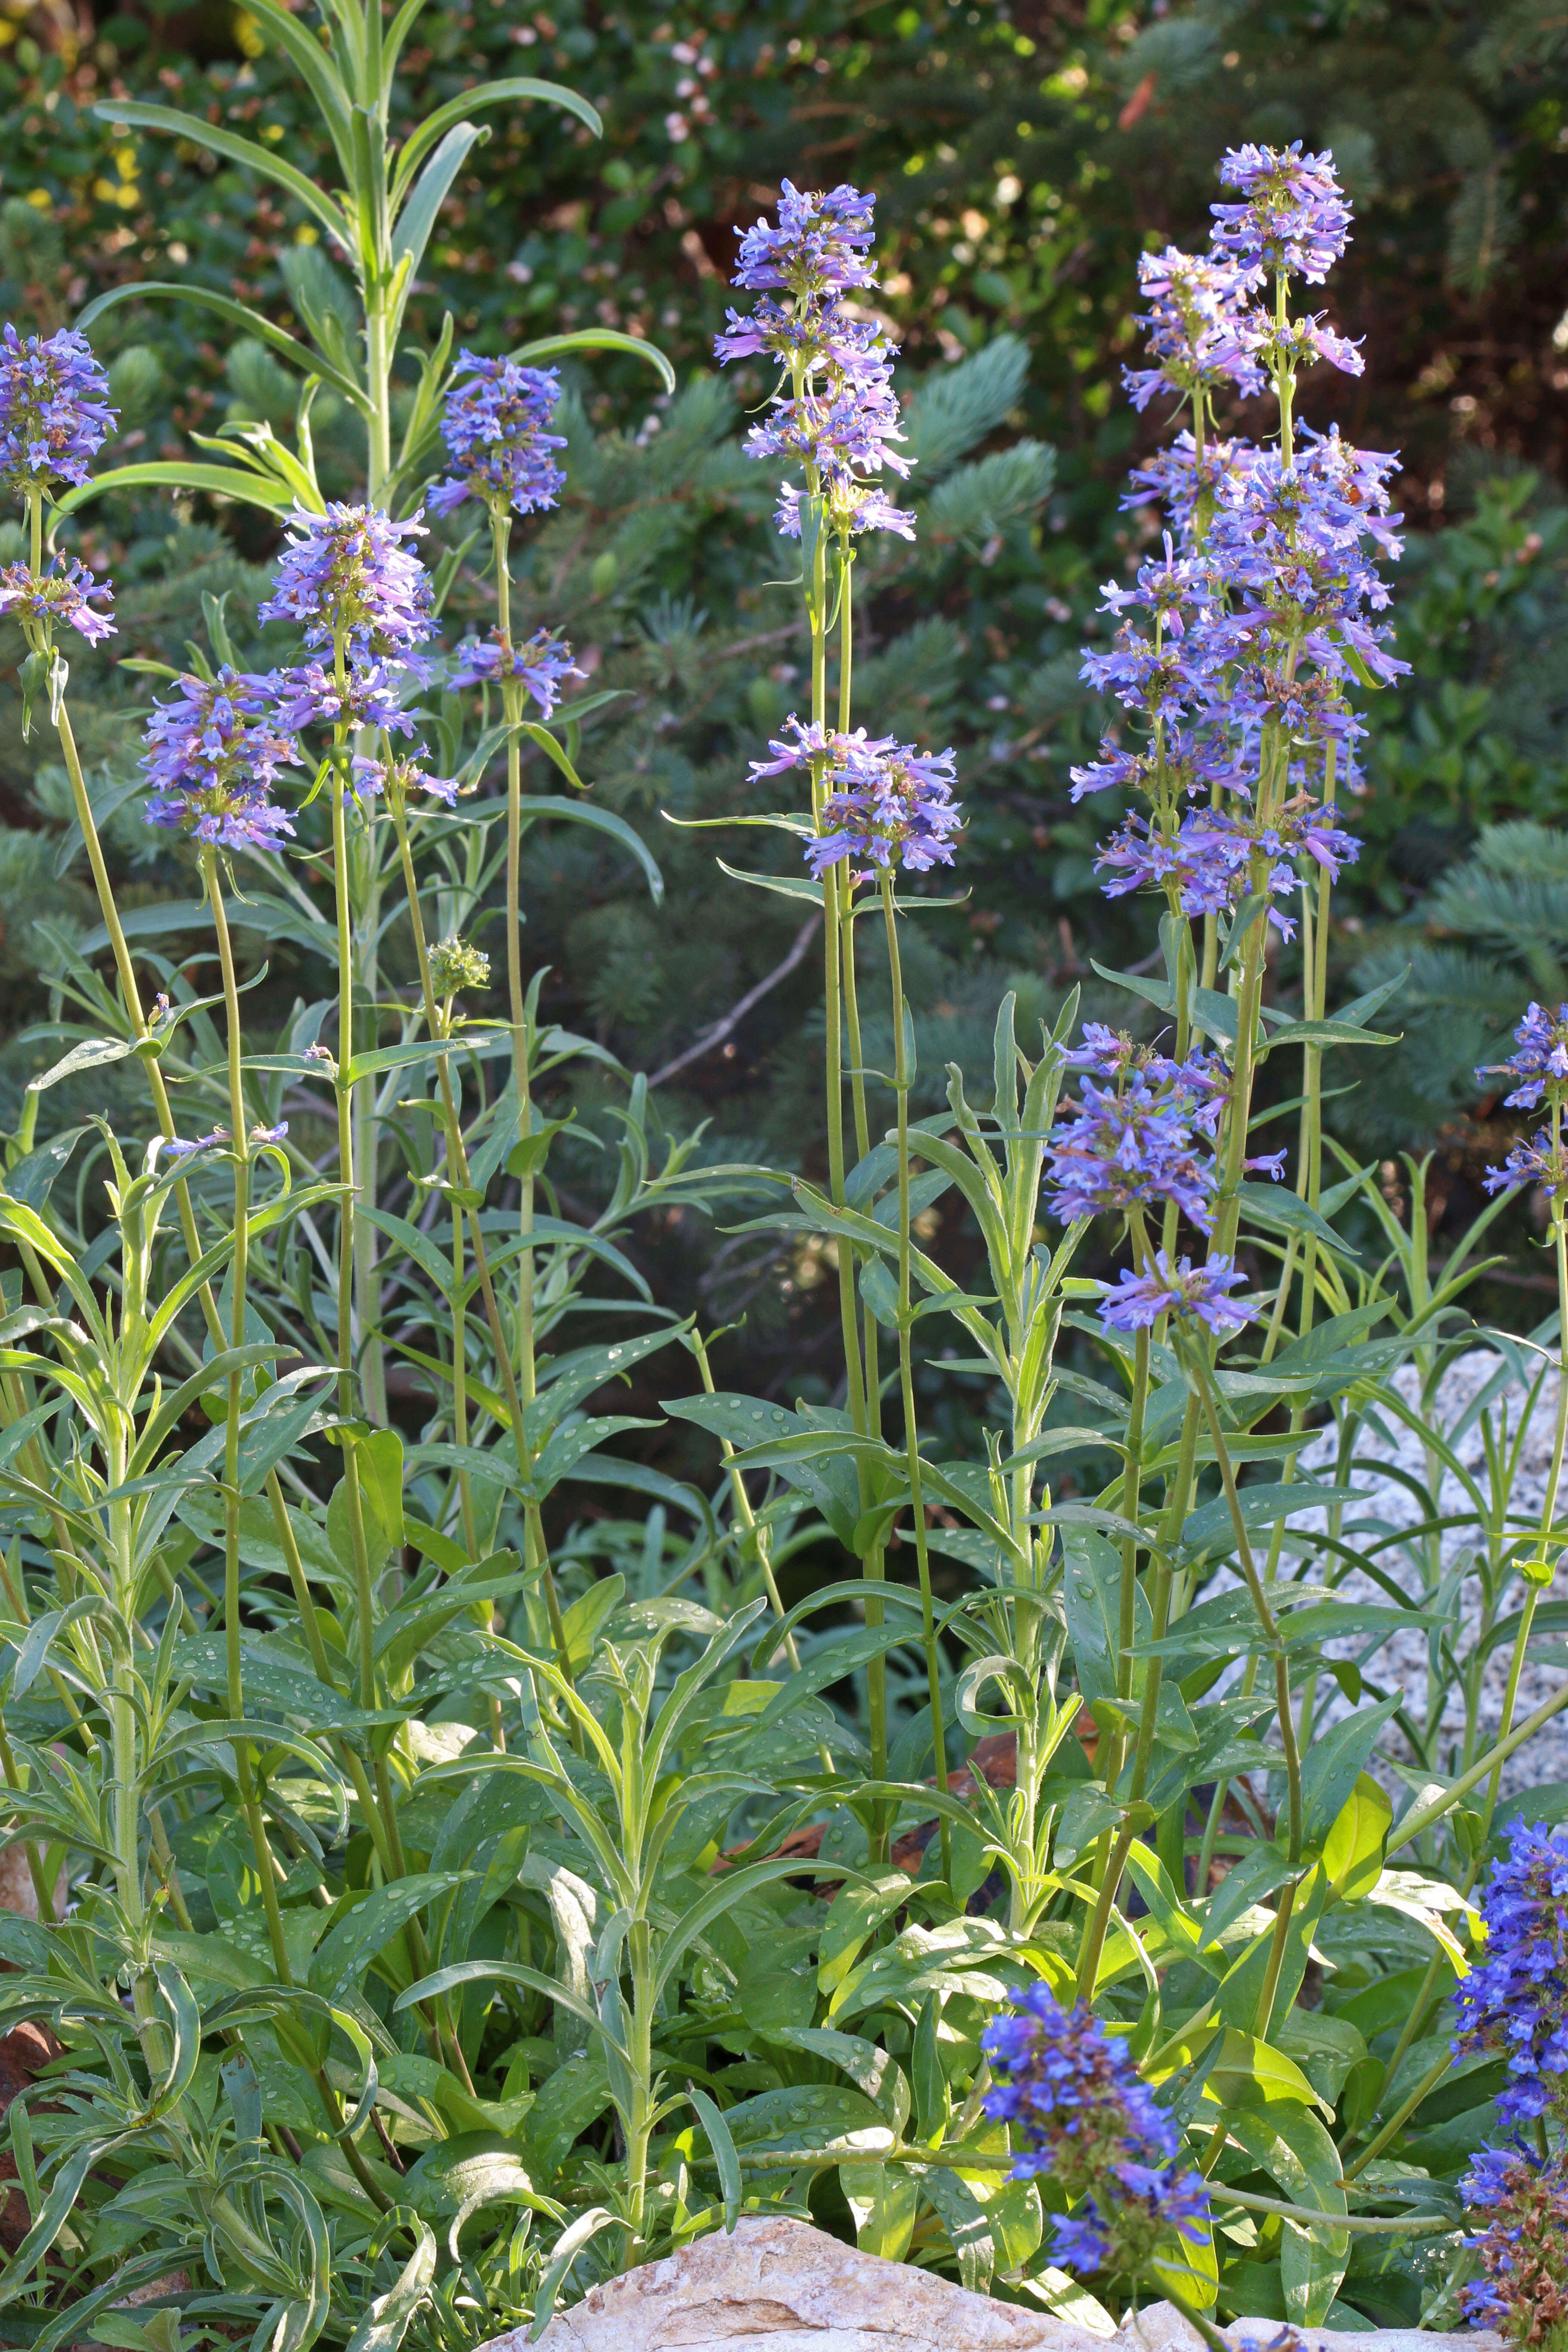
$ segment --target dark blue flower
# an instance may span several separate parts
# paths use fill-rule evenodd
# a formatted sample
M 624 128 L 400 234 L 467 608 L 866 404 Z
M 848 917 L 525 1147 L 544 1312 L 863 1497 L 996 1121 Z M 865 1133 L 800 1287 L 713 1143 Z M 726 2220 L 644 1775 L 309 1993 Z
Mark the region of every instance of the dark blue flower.
M 1507 2123 L 1518 2123 L 1553 2114 L 1568 2124 L 1568 1823 L 1551 1828 L 1517 1819 L 1507 1825 L 1507 1851 L 1494 1866 L 1481 1906 L 1485 1930 L 1484 1955 L 1459 1983 L 1454 1996 L 1460 2028 L 1454 2044 L 1457 2054 L 1482 2048 L 1504 2057 L 1509 2079 L 1498 2099 L 1499 2112 Z
M 996 2081 L 984 2104 L 988 2116 L 1009 2125 L 1015 2149 L 1014 2178 L 1049 2173 L 1069 2200 L 1069 2212 L 1050 2217 L 1056 2232 L 1049 2260 L 1083 2273 L 1106 2268 L 1135 2273 L 1173 2230 L 1199 2243 L 1208 2237 L 1208 2198 L 1202 2178 L 1179 2167 L 1180 2141 L 1174 2124 L 1139 2077 L 1124 2038 L 1109 2033 L 1084 2002 L 1066 2011 L 1043 1983 L 1014 1993 L 1014 2010 L 993 2020 L 981 2042 Z

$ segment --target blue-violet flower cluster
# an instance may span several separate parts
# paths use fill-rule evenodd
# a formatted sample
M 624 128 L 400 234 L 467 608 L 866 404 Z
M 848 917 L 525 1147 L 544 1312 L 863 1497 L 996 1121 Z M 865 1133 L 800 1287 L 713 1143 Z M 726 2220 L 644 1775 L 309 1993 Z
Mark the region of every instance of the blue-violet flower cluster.
M 565 437 L 547 430 L 561 395 L 558 370 L 531 368 L 507 358 L 481 358 L 464 349 L 458 355 L 438 427 L 454 469 L 454 477 L 432 486 L 427 500 L 431 512 L 445 515 L 475 496 L 494 507 L 529 513 L 555 506 L 566 478 L 552 453 L 567 446 Z
M 891 738 L 868 739 L 864 730 L 845 733 L 804 724 L 793 715 L 785 723 L 789 740 L 770 740 L 770 760 L 750 762 L 752 777 L 771 776 L 803 767 L 815 769 L 820 788 L 822 829 L 808 839 L 804 855 L 816 878 L 845 858 L 861 874 L 892 869 L 896 863 L 913 872 L 952 862 L 952 842 L 962 824 L 962 805 L 953 799 L 954 755 L 951 750 L 926 756 Z
M 58 479 L 79 486 L 88 480 L 88 462 L 104 443 L 117 420 L 117 412 L 108 404 L 109 381 L 83 334 L 65 328 L 47 337 L 21 337 L 8 321 L 0 339 L 0 477 L 15 493 L 36 494 Z
M 1474 2326 L 1497 2329 L 1516 2345 L 1545 2347 L 1554 2352 L 1568 2339 L 1568 2167 L 1561 2154 L 1548 2160 L 1521 2145 L 1481 2150 L 1459 2188 L 1467 2206 L 1489 2213 L 1486 2227 L 1463 2241 L 1481 2273 L 1461 2288 L 1461 2308 Z
M 176 681 L 176 698 L 155 705 L 143 736 L 148 747 L 140 764 L 153 788 L 144 815 L 155 826 L 186 829 L 201 842 L 230 849 L 278 850 L 294 829 L 286 814 L 271 803 L 270 793 L 286 768 L 298 765 L 301 756 L 293 732 L 279 718 L 275 677 L 237 672 L 226 665 L 210 682 L 188 675 Z
M 1516 2125 L 1553 2114 L 1568 2125 L 1568 1823 L 1552 1828 L 1515 1819 L 1507 1828 L 1507 1851 L 1495 1866 L 1483 1898 L 1484 1955 L 1458 1986 L 1454 1997 L 1460 2028 L 1453 2044 L 1457 2055 L 1484 2048 L 1505 2058 L 1508 2080 L 1497 2101 L 1503 2121 Z
M 1195 2245 L 1206 2242 L 1210 2232 L 1208 2191 L 1199 2174 L 1181 2167 L 1177 2129 L 1139 2078 L 1124 2041 L 1107 2032 L 1085 2002 L 1066 2012 L 1047 1988 L 1038 1984 L 1015 1994 L 1016 2008 L 987 2027 L 981 2044 L 996 2083 L 984 2100 L 987 2116 L 1007 2124 L 1024 2148 L 1012 2169 L 1014 2179 L 1049 2174 L 1069 2200 L 1068 2213 L 1050 2216 L 1056 2234 L 1047 2259 L 1082 2274 L 1102 2270 L 1136 2273 L 1160 2244 L 1177 2233 Z

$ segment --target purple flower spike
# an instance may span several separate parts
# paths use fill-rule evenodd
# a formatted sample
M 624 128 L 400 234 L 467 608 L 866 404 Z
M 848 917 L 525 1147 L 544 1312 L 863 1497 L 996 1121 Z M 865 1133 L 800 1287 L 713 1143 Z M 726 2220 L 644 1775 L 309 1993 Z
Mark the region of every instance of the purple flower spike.
M 782 184 L 776 227 L 760 220 L 748 231 L 735 230 L 741 241 L 732 284 L 752 291 L 785 290 L 799 297 L 874 287 L 875 277 L 865 257 L 875 239 L 872 220 L 875 201 L 845 184 L 828 194 L 799 191 L 786 178 Z
M 574 662 L 572 646 L 548 631 L 542 630 L 520 646 L 509 646 L 497 630 L 488 639 L 466 641 L 458 650 L 458 667 L 453 675 L 453 686 L 500 686 L 511 679 L 522 685 L 548 719 L 555 709 L 563 679 L 569 677 L 582 677 L 587 674 Z
M 277 677 L 237 673 L 226 665 L 212 682 L 187 676 L 176 680 L 177 699 L 155 705 L 144 732 L 145 751 L 139 764 L 154 789 L 145 810 L 146 822 L 158 827 L 185 830 L 198 840 L 227 848 L 277 850 L 294 829 L 287 815 L 268 797 L 287 768 L 299 765 L 301 757 L 292 727 L 279 713 Z
M 113 588 L 109 581 L 96 581 L 87 566 L 76 559 L 57 554 L 48 571 L 37 580 L 25 563 L 14 563 L 0 570 L 0 611 L 21 622 L 30 621 L 44 630 L 58 621 L 68 625 L 93 645 L 117 633 L 107 613 L 95 610 L 89 600 L 97 597 L 112 604 Z
M 15 493 L 35 492 L 61 478 L 78 486 L 88 480 L 88 460 L 98 452 L 117 421 L 117 412 L 108 404 L 108 378 L 81 333 L 63 328 L 46 340 L 33 334 L 22 340 L 8 321 L 0 342 L 0 477 Z
M 987 2116 L 1008 2125 L 1016 2153 L 1013 2178 L 1049 2173 L 1069 2200 L 1069 2211 L 1053 2218 L 1052 2262 L 1085 2275 L 1102 2269 L 1136 2273 L 1173 2231 L 1202 2244 L 1210 2234 L 1208 2194 L 1201 2177 L 1179 2167 L 1180 2143 L 1174 2125 L 1141 2081 L 1123 2037 L 1109 2034 L 1085 2002 L 1066 2012 L 1047 1987 L 1039 1983 L 1014 1994 L 1014 2011 L 993 2021 L 981 2042 L 996 2083 L 984 2102 Z
M 721 362 L 766 354 L 793 386 L 787 397 L 781 389 L 746 438 L 746 455 L 757 458 L 787 457 L 804 466 L 811 495 L 822 497 L 828 527 L 844 535 L 883 530 L 912 540 L 913 516 L 894 504 L 874 478 L 884 469 L 904 478 L 910 466 L 891 445 L 902 440 L 891 365 L 897 351 L 878 322 L 851 317 L 838 298 L 846 289 L 875 285 L 866 257 L 873 241 L 872 200 L 846 186 L 827 195 L 803 194 L 785 181 L 775 230 L 763 222 L 743 236 L 736 285 L 776 289 L 789 297 L 787 305 L 768 292 L 749 318 L 731 310 L 714 347 Z M 781 488 L 776 520 L 783 536 L 799 538 L 801 488 L 787 481 Z
M 1219 1338 L 1229 1337 L 1253 1320 L 1253 1311 L 1226 1296 L 1245 1279 L 1227 1256 L 1217 1256 L 1196 1269 L 1184 1255 L 1174 1267 L 1163 1249 L 1142 1275 L 1123 1268 L 1116 1289 L 1106 1285 L 1099 1313 L 1106 1328 L 1131 1332 L 1149 1328 L 1164 1314 L 1196 1318 Z
M 1522 1081 L 1505 1098 L 1507 1108 L 1534 1108 L 1545 1097 L 1558 1103 L 1568 1100 L 1568 1003 L 1562 1004 L 1555 1017 L 1532 1000 L 1515 1032 L 1516 1051 L 1505 1063 L 1482 1066 L 1475 1072 L 1478 1082 L 1492 1076 L 1514 1076 Z
M 325 648 L 341 643 L 354 661 L 365 661 L 403 652 L 434 635 L 430 583 L 422 562 L 402 542 L 424 534 L 425 527 L 418 520 L 397 523 L 381 510 L 334 504 L 320 516 L 297 506 L 289 524 L 292 533 L 278 563 L 274 594 L 258 607 L 258 620 L 283 618 L 297 625 L 309 646 Z
M 1458 2055 L 1479 2049 L 1493 2051 L 1505 2059 L 1508 2080 L 1497 2101 L 1500 2114 L 1510 2126 L 1549 2116 L 1568 2124 L 1568 1823 L 1551 1829 L 1516 1818 L 1507 1828 L 1508 1850 L 1493 1869 L 1481 1906 L 1486 1930 L 1483 1956 L 1458 1985 L 1454 1996 L 1460 2028 L 1453 2046 Z
M 1239 268 L 1226 256 L 1191 257 L 1171 245 L 1162 254 L 1141 254 L 1138 265 L 1140 289 L 1150 302 L 1150 310 L 1139 317 L 1154 366 L 1142 371 L 1123 370 L 1123 379 L 1136 409 L 1142 412 L 1162 392 L 1186 398 L 1228 383 L 1246 396 L 1261 392 L 1265 382 L 1243 324 L 1247 298 L 1260 281 L 1260 271 Z
M 1458 2185 L 1466 2203 L 1489 2213 L 1488 2226 L 1462 2242 L 1478 2262 L 1482 2275 L 1463 2284 L 1460 2298 L 1465 2315 L 1474 2326 L 1496 2328 L 1518 2346 L 1549 2344 L 1559 2339 L 1568 2315 L 1568 2161 L 1562 2150 L 1547 2159 L 1519 2144 L 1500 2148 L 1483 2148 L 1473 2160 L 1471 2171 Z
M 566 478 L 551 453 L 567 446 L 565 437 L 547 431 L 561 394 L 558 370 L 529 368 L 509 359 L 481 358 L 464 349 L 455 365 L 439 427 L 457 476 L 432 487 L 427 500 L 431 512 L 446 515 L 472 497 L 524 513 L 554 507 Z
M 1214 242 L 1243 270 L 1284 271 L 1320 283 L 1344 251 L 1352 215 L 1333 170 L 1331 153 L 1308 154 L 1299 140 L 1284 150 L 1252 143 L 1226 152 L 1219 167 L 1222 184 L 1239 192 L 1243 201 L 1211 205 L 1217 225 Z

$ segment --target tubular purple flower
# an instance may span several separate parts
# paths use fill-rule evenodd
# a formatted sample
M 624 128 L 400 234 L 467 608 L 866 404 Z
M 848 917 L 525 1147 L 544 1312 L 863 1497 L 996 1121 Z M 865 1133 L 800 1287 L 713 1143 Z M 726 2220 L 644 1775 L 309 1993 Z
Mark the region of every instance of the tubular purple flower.
M 0 339 L 0 477 L 11 490 L 25 495 L 45 489 L 59 478 L 79 486 L 88 480 L 88 465 L 117 423 L 117 412 L 108 402 L 109 381 L 83 334 L 63 328 L 46 339 L 34 334 L 22 339 L 8 321 Z
M 953 837 L 962 828 L 962 806 L 952 798 L 955 757 L 951 749 L 935 755 L 920 755 L 913 747 L 887 740 L 851 749 L 837 757 L 825 780 L 832 786 L 822 804 L 822 819 L 827 829 L 805 843 L 805 856 L 816 878 L 842 858 L 888 871 L 897 862 L 906 870 L 927 871 L 935 864 L 952 865 Z
M 14 563 L 0 570 L 0 612 L 22 623 L 30 622 L 45 631 L 59 621 L 68 625 L 93 645 L 117 633 L 107 613 L 95 610 L 89 599 L 101 598 L 112 604 L 113 590 L 110 580 L 96 581 L 88 567 L 78 560 L 56 554 L 49 570 L 37 579 L 24 562 Z
M 1320 283 L 1344 251 L 1352 215 L 1334 173 L 1331 153 L 1310 154 L 1299 140 L 1284 150 L 1252 143 L 1226 152 L 1218 171 L 1223 184 L 1239 192 L 1243 201 L 1210 205 L 1217 225 L 1213 242 L 1242 269 L 1281 271 Z
M 510 359 L 480 357 L 465 349 L 458 354 L 439 427 L 456 476 L 433 486 L 426 498 L 430 511 L 445 515 L 472 498 L 525 513 L 555 506 L 566 478 L 551 453 L 567 446 L 565 436 L 547 431 L 560 397 L 559 371 L 527 367 Z
M 1515 1031 L 1516 1052 L 1501 1064 L 1479 1067 L 1475 1073 L 1478 1082 L 1494 1076 L 1514 1076 L 1521 1081 L 1505 1098 L 1507 1108 L 1535 1108 L 1545 1097 L 1559 1104 L 1568 1100 L 1568 1003 L 1562 1004 L 1555 1017 L 1532 1000 Z
M 341 643 L 355 660 L 384 659 L 424 642 L 435 633 L 429 577 L 420 561 L 403 542 L 426 533 L 420 520 L 396 522 L 382 510 L 332 504 L 320 516 L 297 506 L 289 521 L 290 536 L 278 562 L 274 594 L 258 607 L 258 620 L 283 618 L 299 626 L 309 647 L 330 647 Z
M 349 665 L 341 686 L 333 669 L 318 661 L 274 673 L 279 719 L 287 728 L 300 730 L 315 725 L 352 730 L 373 726 L 405 736 L 413 731 L 415 720 L 400 698 L 412 665 L 372 659 Z
M 1217 1337 L 1230 1337 L 1252 1320 L 1254 1310 L 1226 1296 L 1245 1279 L 1229 1256 L 1220 1255 L 1195 1268 L 1185 1255 L 1173 1266 L 1169 1255 L 1163 1249 L 1142 1273 L 1122 1269 L 1117 1288 L 1105 1284 L 1098 1314 L 1107 1328 L 1130 1332 L 1150 1328 L 1163 1315 L 1195 1318 Z
M 139 764 L 153 789 L 144 812 L 146 822 L 161 828 L 184 830 L 199 840 L 231 848 L 279 849 L 294 829 L 285 812 L 271 804 L 269 794 L 287 769 L 301 763 L 292 726 L 279 712 L 277 677 L 241 673 L 226 665 L 211 681 L 186 675 L 176 681 L 176 699 L 155 705 L 144 730 L 145 751 Z
M 735 230 L 741 241 L 732 284 L 752 291 L 784 290 L 798 297 L 873 287 L 877 280 L 865 257 L 874 241 L 873 215 L 875 201 L 845 183 L 828 194 L 797 190 L 786 178 L 782 184 L 776 227 L 761 219 L 748 231 Z
M 984 2101 L 988 2117 L 1005 2123 L 1022 2147 L 1012 2170 L 1016 2179 L 1048 2172 L 1069 2201 L 1068 2213 L 1051 2217 L 1055 2232 L 1049 2260 L 1087 2273 L 1105 2267 L 1135 2273 L 1173 2233 L 1203 2244 L 1210 2231 L 1208 2194 L 1200 2175 L 1179 2168 L 1180 2142 L 1173 2124 L 1142 2083 L 1123 2037 L 1110 2035 L 1083 2001 L 1066 2012 L 1044 1984 L 1014 1993 L 1015 2012 L 996 2018 L 981 2039 L 996 2084 Z
M 1186 398 L 1230 383 L 1246 396 L 1261 392 L 1265 379 L 1239 328 L 1247 296 L 1260 280 L 1260 271 L 1240 268 L 1226 257 L 1192 257 L 1169 245 L 1162 254 L 1141 254 L 1138 264 L 1140 289 L 1150 301 L 1150 310 L 1138 316 L 1155 365 L 1144 370 L 1122 369 L 1123 383 L 1140 413 L 1163 391 Z
M 500 685 L 512 679 L 522 684 L 547 719 L 554 710 L 563 678 L 587 675 L 574 663 L 570 644 L 543 629 L 520 646 L 510 646 L 496 630 L 485 640 L 468 640 L 459 646 L 452 682 L 455 687 Z

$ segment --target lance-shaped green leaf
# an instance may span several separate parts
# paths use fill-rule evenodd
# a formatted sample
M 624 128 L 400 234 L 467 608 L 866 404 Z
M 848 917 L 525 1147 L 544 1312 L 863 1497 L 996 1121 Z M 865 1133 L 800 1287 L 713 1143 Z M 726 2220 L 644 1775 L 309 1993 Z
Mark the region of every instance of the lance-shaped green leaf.
M 605 835 L 629 852 L 642 868 L 655 904 L 662 900 L 665 887 L 661 870 L 641 837 L 623 817 L 591 802 L 529 794 L 522 803 L 523 825 L 539 817 L 563 819 L 587 825 Z M 563 750 L 548 729 L 525 721 L 520 730 L 534 739 L 575 785 L 580 782 Z
M 406 190 L 422 159 L 443 140 L 448 130 L 479 108 L 537 100 L 558 107 L 574 116 L 596 138 L 603 137 L 603 120 L 590 102 L 565 86 L 537 78 L 511 77 L 479 84 L 437 108 L 410 133 L 402 149 L 392 183 L 391 200 L 395 210 L 401 205 Z
M 201 146 L 265 177 L 290 193 L 335 239 L 342 240 L 346 226 L 344 215 L 313 180 L 281 156 L 251 141 L 184 110 L 137 101 L 113 99 L 99 102 L 92 110 L 102 120 L 130 127 L 157 131 Z
M 394 262 L 406 264 L 405 289 L 397 308 L 406 299 L 406 287 L 418 271 L 436 221 L 456 177 L 475 143 L 489 136 L 488 131 L 459 117 L 444 136 L 413 187 L 397 225 L 393 248 Z M 464 100 L 453 102 L 464 110 Z
M 616 352 L 646 362 L 660 377 L 667 391 L 673 394 L 677 388 L 676 373 L 667 357 L 654 343 L 608 328 L 588 328 L 538 339 L 518 348 L 510 356 L 521 363 L 533 365 L 582 350 Z
M 363 413 L 369 405 L 363 387 L 328 357 L 320 356 L 258 311 L 235 299 L 196 283 L 132 280 L 99 295 L 79 315 L 76 324 L 84 332 L 107 310 L 124 302 L 147 299 L 187 302 L 211 310 L 247 335 L 255 337 L 302 375 L 319 374 Z
M 67 493 L 58 503 L 57 512 L 62 516 L 74 512 L 93 499 L 112 492 L 142 488 L 196 490 L 231 499 L 279 515 L 290 513 L 296 493 L 279 478 L 249 467 L 207 466 L 195 463 L 152 461 L 110 469 Z

